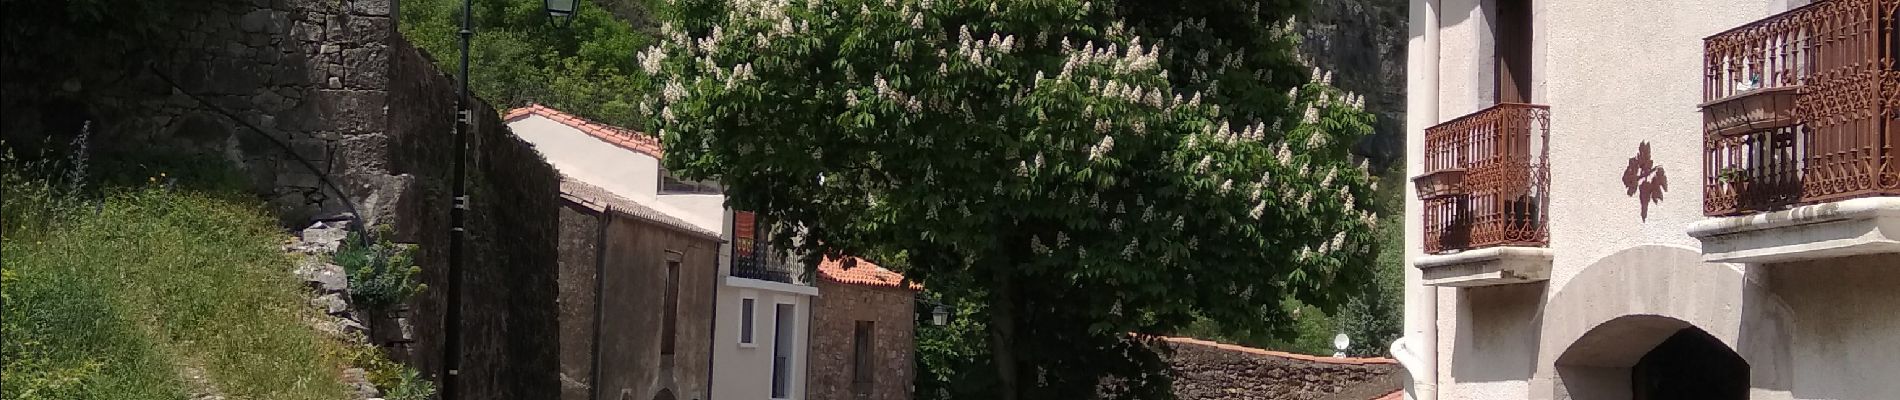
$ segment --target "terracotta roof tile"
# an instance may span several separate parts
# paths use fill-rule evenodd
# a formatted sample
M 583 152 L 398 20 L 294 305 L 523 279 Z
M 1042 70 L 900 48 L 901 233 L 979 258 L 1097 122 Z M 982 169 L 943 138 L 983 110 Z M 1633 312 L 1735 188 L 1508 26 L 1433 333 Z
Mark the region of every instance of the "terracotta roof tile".
M 904 276 L 896 272 L 884 268 L 861 258 L 852 258 L 857 260 L 856 265 L 848 269 L 844 268 L 844 258 L 828 258 L 821 262 L 818 269 L 820 276 L 827 280 L 839 283 L 855 285 L 896 288 L 907 287 L 912 290 L 923 290 L 922 285 L 915 282 L 909 282 L 907 286 Z
M 1380 397 L 1372 400 L 1400 400 L 1404 399 L 1404 390 L 1398 390 Z
M 525 107 L 512 109 L 504 114 L 504 122 L 512 122 L 531 115 L 539 116 L 573 128 L 596 138 L 626 149 L 658 158 L 662 157 L 664 148 L 659 138 L 626 128 L 599 123 L 538 104 L 531 104 Z

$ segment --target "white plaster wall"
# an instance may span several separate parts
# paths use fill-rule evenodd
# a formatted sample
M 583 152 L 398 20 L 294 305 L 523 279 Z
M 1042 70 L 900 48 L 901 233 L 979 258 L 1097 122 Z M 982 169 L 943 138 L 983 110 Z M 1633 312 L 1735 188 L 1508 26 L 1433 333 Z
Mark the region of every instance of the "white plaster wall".
M 671 209 L 679 210 L 684 216 L 683 220 L 714 232 L 723 232 L 730 227 L 722 224 L 725 210 L 725 196 L 716 194 L 660 194 L 657 201 Z
M 797 309 L 794 319 L 797 323 L 792 346 L 792 382 L 790 399 L 804 399 L 809 344 L 811 296 L 801 294 L 726 285 L 721 287 L 718 301 L 713 346 L 713 383 L 711 395 L 713 400 L 765 400 L 770 398 L 775 310 L 777 304 L 794 304 Z M 755 346 L 743 346 L 739 344 L 740 335 L 742 298 L 755 298 Z
M 1900 255 L 1858 257 L 1842 260 L 1766 266 L 1769 284 L 1796 314 L 1796 339 L 1793 344 L 1794 372 L 1793 398 L 1802 399 L 1900 399 L 1900 321 Z
M 530 115 L 507 124 L 514 133 L 531 144 L 561 173 L 603 188 L 630 199 L 644 203 L 655 199 L 658 187 L 659 160 L 651 156 L 622 148 L 584 133 L 571 127 L 537 115 Z
M 1517 366 L 1549 364 L 1551 356 L 1512 338 L 1517 335 L 1536 336 L 1546 321 L 1567 316 L 1543 314 L 1542 309 L 1477 303 L 1503 301 L 1537 304 L 1551 297 L 1588 266 L 1617 252 L 1649 244 L 1698 249 L 1700 244 L 1685 233 L 1688 224 L 1701 219 L 1700 123 L 1702 38 L 1787 9 L 1801 0 L 1533 0 L 1533 99 L 1551 108 L 1550 159 L 1552 169 L 1551 246 L 1555 254 L 1551 280 L 1532 289 L 1438 289 L 1438 376 L 1441 399 L 1526 398 L 1531 388 L 1527 370 L 1516 374 Z M 1494 99 L 1493 0 L 1440 0 L 1438 87 L 1411 89 L 1436 93 L 1439 123 L 1489 107 Z M 1621 180 L 1628 161 L 1645 141 L 1650 144 L 1653 159 L 1669 179 L 1662 202 L 1651 204 L 1647 220 L 1641 216 L 1639 200 L 1628 194 Z M 1418 200 L 1408 197 L 1408 245 L 1415 259 L 1423 247 L 1414 233 L 1420 223 Z M 1408 131 L 1408 164 L 1414 174 L 1421 171 L 1423 131 Z M 1476 327 L 1498 334 L 1487 337 L 1460 337 L 1458 332 Z M 1412 7 L 1427 7 L 1430 0 L 1413 0 Z

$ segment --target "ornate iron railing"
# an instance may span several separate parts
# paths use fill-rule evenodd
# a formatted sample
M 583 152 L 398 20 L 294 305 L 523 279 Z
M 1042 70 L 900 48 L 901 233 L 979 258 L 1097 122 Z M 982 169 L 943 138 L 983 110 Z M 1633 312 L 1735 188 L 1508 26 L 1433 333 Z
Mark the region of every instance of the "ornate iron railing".
M 1548 246 L 1549 185 L 1548 150 L 1549 111 L 1547 106 L 1505 103 L 1426 129 L 1425 175 L 1415 178 L 1424 204 L 1425 252 L 1435 254 L 1498 246 Z
M 1900 174 L 1896 174 L 1896 121 L 1900 109 L 1900 76 L 1895 69 L 1897 0 L 1822 0 L 1705 38 L 1704 212 L 1711 216 L 1736 215 L 1862 197 L 1900 195 Z
M 785 283 L 800 284 L 801 270 L 788 263 L 772 249 L 766 242 L 747 237 L 736 237 L 731 244 L 731 262 L 730 275 L 737 277 L 772 281 Z

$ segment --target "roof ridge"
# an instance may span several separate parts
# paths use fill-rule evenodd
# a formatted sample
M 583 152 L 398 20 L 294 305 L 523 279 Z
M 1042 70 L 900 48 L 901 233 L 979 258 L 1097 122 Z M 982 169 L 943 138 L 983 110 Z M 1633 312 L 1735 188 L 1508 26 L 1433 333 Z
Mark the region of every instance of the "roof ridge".
M 572 114 L 537 103 L 531 103 L 526 106 L 508 110 L 504 115 L 503 122 L 512 122 L 531 115 L 545 118 L 625 149 L 645 154 L 660 159 L 664 153 L 664 145 L 659 138 L 628 128 L 605 124 Z
M 910 281 L 902 274 L 883 267 L 861 257 L 851 256 L 843 257 L 826 257 L 821 261 L 817 270 L 820 278 L 837 283 L 863 286 L 897 288 L 907 288 L 911 290 L 922 290 L 923 286 L 918 282 Z M 853 259 L 857 260 L 857 265 L 849 269 L 844 268 L 843 264 L 846 259 Z

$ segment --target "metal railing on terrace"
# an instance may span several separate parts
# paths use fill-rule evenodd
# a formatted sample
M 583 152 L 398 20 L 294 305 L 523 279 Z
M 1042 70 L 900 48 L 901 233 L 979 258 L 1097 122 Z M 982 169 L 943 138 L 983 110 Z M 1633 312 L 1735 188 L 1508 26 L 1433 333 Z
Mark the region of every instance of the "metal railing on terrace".
M 1424 207 L 1425 252 L 1434 255 L 1497 246 L 1543 247 L 1548 245 L 1549 166 L 1548 157 L 1549 108 L 1542 105 L 1503 103 L 1426 129 L 1425 175 L 1413 178 Z
M 1894 125 L 1900 117 L 1900 74 L 1896 74 L 1896 13 L 1900 0 L 1822 0 L 1705 38 L 1704 145 L 1703 185 L 1705 214 L 1715 216 L 1738 215 L 1862 197 L 1900 195 L 1900 174 L 1895 171 L 1900 139 Z

